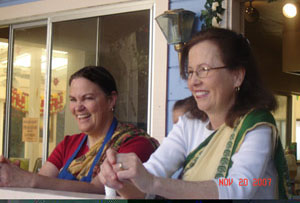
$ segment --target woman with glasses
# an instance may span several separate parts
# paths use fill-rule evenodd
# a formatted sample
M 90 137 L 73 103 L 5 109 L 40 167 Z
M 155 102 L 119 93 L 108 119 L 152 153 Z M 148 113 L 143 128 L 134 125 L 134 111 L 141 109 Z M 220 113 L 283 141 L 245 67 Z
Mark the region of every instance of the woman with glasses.
M 285 161 L 280 141 L 278 137 L 274 118 L 270 112 L 276 108 L 277 104 L 274 97 L 262 84 L 248 40 L 241 35 L 226 29 L 213 28 L 199 32 L 185 46 L 182 53 L 181 76 L 185 79 L 194 98 L 194 103 L 186 114 L 180 118 L 162 144 L 146 163 L 142 164 L 140 160 L 133 154 L 119 154 L 112 150 L 107 150 L 107 158 L 101 166 L 100 179 L 102 183 L 114 188 L 125 198 L 142 198 L 157 195 L 165 198 L 214 199 L 230 199 L 234 198 L 243 199 L 262 199 L 285 198 L 284 181 Z M 182 167 L 182 172 L 178 179 L 169 178 Z

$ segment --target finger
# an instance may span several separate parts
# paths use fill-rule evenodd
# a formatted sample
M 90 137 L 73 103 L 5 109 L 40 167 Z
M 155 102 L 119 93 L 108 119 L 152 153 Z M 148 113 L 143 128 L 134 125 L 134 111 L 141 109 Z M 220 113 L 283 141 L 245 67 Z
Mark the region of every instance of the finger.
M 136 155 L 131 153 L 129 154 L 130 153 L 126 154 L 118 154 L 117 157 L 117 164 L 113 165 L 114 170 L 117 174 L 117 178 L 122 181 L 126 179 L 136 178 L 135 177 L 139 175 L 137 174 L 144 170 L 142 163 Z M 122 163 L 122 165 L 118 165 L 121 163 Z
M 117 170 L 117 168 L 122 169 L 127 169 L 131 167 L 132 167 L 133 163 L 135 166 L 138 162 L 141 163 L 141 162 L 135 153 L 118 153 L 116 156 L 116 162 L 117 164 L 115 165 Z
M 122 162 L 119 162 L 113 165 L 112 166 L 113 169 L 115 173 L 119 172 L 120 171 L 125 170 L 124 166 Z
M 106 179 L 110 179 L 114 180 L 118 178 L 117 177 L 112 167 L 107 158 L 106 158 L 102 164 L 101 163 L 100 169 L 101 167 L 101 172 Z
M 118 180 L 123 181 L 128 180 L 134 178 L 135 178 L 136 175 L 132 172 L 132 169 L 127 169 L 129 170 L 124 170 L 117 172 L 117 176 Z
M 105 161 L 101 166 L 101 170 L 98 176 L 102 184 L 110 187 L 115 189 L 119 189 L 123 187 L 123 184 L 118 180 L 116 175 L 108 162 L 106 160 L 106 164 Z
M 128 162 L 130 163 L 135 154 L 131 153 L 120 153 L 116 154 L 116 163 L 120 165 L 115 165 L 118 166 L 119 166 L 119 168 L 121 168 L 126 169 L 124 168 L 126 164 L 128 166 L 129 166 L 131 165 L 126 163 Z M 121 165 L 123 167 L 120 167 Z M 120 163 L 122 164 L 119 164 Z
M 106 153 L 107 158 L 110 164 L 115 164 L 116 162 L 116 158 L 117 152 L 114 150 L 110 148 L 109 148 Z
M 119 190 L 123 188 L 123 183 L 117 180 L 113 180 L 112 182 L 112 180 L 108 180 L 103 177 L 105 176 L 101 176 L 101 175 L 100 173 L 100 177 L 99 177 L 102 184 L 111 188 L 116 189 L 114 190 Z

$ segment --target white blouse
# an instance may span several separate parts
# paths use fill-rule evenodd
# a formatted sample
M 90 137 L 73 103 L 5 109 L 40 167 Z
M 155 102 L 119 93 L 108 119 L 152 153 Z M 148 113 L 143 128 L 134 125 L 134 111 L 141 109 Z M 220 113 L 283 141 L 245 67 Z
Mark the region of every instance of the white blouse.
M 232 156 L 232 166 L 229 170 L 227 179 L 232 180 L 232 184 L 229 186 L 222 185 L 221 180 L 217 179 L 214 180 L 218 188 L 219 196 L 220 199 L 274 199 L 276 194 L 275 189 L 277 180 L 276 176 L 277 174 L 271 155 L 272 151 L 271 128 L 266 125 L 262 125 L 247 133 L 239 151 Z M 190 119 L 185 116 L 180 117 L 178 123 L 174 125 L 168 136 L 163 141 L 160 147 L 153 153 L 148 161 L 144 165 L 149 172 L 156 176 L 170 178 L 176 171 L 182 167 L 185 160 L 189 153 L 201 144 L 213 131 L 207 129 L 208 122 L 203 122 L 198 119 Z M 247 186 L 244 185 L 248 182 Z

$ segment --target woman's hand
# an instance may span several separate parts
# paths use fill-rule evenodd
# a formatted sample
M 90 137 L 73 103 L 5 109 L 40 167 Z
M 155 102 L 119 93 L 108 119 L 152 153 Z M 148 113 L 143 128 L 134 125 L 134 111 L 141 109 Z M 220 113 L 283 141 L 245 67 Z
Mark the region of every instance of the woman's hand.
M 4 155 L 0 155 L 0 163 L 10 163 L 11 161 L 3 156 Z M 21 162 L 19 161 L 21 160 L 16 160 L 12 163 L 15 165 L 19 167 L 20 167 Z
M 107 157 L 101 166 L 101 170 L 99 176 L 100 180 L 104 185 L 108 186 L 117 190 L 122 190 L 124 183 L 128 181 L 132 183 L 141 191 L 147 193 L 151 191 L 153 184 L 154 180 L 154 176 L 149 173 L 144 167 L 142 163 L 137 156 L 133 153 L 118 153 L 111 149 L 107 149 Z
M 0 156 L 0 187 L 26 187 L 24 186 L 30 187 L 32 178 L 31 177 L 31 173 L 28 172 L 20 168 L 16 165 L 12 163 L 7 159 L 2 156 Z
M 117 175 L 117 173 L 116 173 L 118 170 L 116 166 L 116 157 L 117 153 L 116 151 L 112 149 L 108 149 L 106 153 L 106 158 L 102 164 L 101 163 L 101 168 L 100 172 L 98 176 L 102 184 L 115 189 L 116 190 L 118 190 L 122 188 L 123 187 L 123 183 L 122 182 L 118 180 Z
M 125 180 L 129 180 L 141 191 L 145 193 L 150 193 L 153 191 L 154 181 L 155 177 L 146 170 L 137 155 L 133 153 L 120 154 L 117 154 L 116 159 L 116 163 L 114 166 L 115 171 L 117 174 L 117 178 L 121 181 Z

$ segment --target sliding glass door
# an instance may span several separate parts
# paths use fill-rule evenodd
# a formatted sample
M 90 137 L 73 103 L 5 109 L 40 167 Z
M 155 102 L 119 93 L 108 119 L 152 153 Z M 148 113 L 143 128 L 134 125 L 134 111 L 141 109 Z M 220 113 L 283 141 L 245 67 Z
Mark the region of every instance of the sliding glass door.
M 140 11 L 88 18 L 56 22 L 53 23 L 53 28 L 52 71 L 50 110 L 50 125 L 49 154 L 54 148 L 65 136 L 80 132 L 73 117 L 68 108 L 69 103 L 68 88 L 68 80 L 71 74 L 83 67 L 89 65 L 100 65 L 108 69 L 112 74 L 116 81 L 119 94 L 115 114 L 119 121 L 128 123 L 132 123 L 147 130 L 148 85 L 149 53 L 149 24 L 150 14 L 149 10 Z
M 37 168 L 35 166 L 43 157 L 47 157 L 65 136 L 80 132 L 72 115 L 69 110 L 69 88 L 68 81 L 71 74 L 83 67 L 89 65 L 99 65 L 108 69 L 115 78 L 119 93 L 115 114 L 120 122 L 132 123 L 143 129 L 147 130 L 149 78 L 150 9 L 137 11 L 98 16 L 92 16 L 79 18 L 78 16 L 73 19 L 69 16 L 65 19 L 43 21 L 12 25 L 10 31 L 11 40 L 8 40 L 9 32 L 9 27 L 0 28 L 0 52 L 1 56 L 0 67 L 0 136 L 5 135 L 5 140 L 1 136 L 0 151 L 6 151 L 5 155 L 13 159 L 20 159 L 24 168 L 31 171 Z M 5 92 L 8 90 L 10 97 L 6 98 Z M 9 110 L 5 118 L 5 106 Z M 8 70 L 12 72 L 6 79 Z M 47 61 L 50 56 L 51 63 Z M 44 109 L 49 107 L 49 112 Z M 11 84 L 10 88 L 5 84 Z M 7 141 L 7 146 L 3 141 Z
M 13 53 L 12 78 L 11 103 L 9 149 L 9 158 L 15 158 L 22 159 L 26 164 L 25 168 L 29 167 L 29 170 L 32 170 L 35 162 L 42 154 L 42 136 L 44 107 L 45 77 L 45 68 L 44 61 L 46 54 L 46 37 L 47 25 L 42 21 L 41 23 L 36 23 L 14 26 L 13 27 Z

